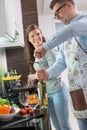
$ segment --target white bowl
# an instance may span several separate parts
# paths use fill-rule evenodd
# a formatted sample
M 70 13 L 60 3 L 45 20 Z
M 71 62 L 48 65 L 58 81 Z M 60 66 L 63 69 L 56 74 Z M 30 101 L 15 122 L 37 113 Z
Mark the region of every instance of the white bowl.
M 0 114 L 0 120 L 3 121 L 8 121 L 12 119 L 16 116 L 18 115 L 20 109 L 19 108 L 15 108 L 14 107 L 15 111 L 14 113 L 6 114 Z

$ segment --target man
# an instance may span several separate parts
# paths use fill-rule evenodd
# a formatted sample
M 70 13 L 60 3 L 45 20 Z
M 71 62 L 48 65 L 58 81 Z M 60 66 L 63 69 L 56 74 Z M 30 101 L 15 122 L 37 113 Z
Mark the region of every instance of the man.
M 41 68 L 37 70 L 38 78 L 41 79 L 47 79 L 55 77 L 65 70 L 66 66 L 68 69 L 68 76 L 70 92 L 71 97 L 73 105 L 73 110 L 74 114 L 77 119 L 80 130 L 87 130 L 87 77 L 86 79 L 87 73 L 87 15 L 82 14 L 78 12 L 77 8 L 73 0 L 52 0 L 50 7 L 52 9 L 55 18 L 60 20 L 67 26 L 65 26 L 59 31 L 50 39 L 41 47 L 37 50 L 35 50 L 35 56 L 39 58 L 46 54 L 47 51 L 59 45 L 60 51 L 59 49 L 59 54 L 57 59 L 53 66 L 51 67 L 46 71 L 45 69 Z

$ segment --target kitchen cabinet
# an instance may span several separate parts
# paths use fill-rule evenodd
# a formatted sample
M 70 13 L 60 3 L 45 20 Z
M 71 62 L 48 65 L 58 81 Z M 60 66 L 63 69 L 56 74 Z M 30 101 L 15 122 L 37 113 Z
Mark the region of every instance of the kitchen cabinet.
M 0 0 L 0 36 L 7 37 L 9 40 L 14 41 L 15 37 L 15 22 L 14 9 L 14 5 L 13 7 L 14 3 L 14 0 L 8 0 L 10 1 L 6 0 Z
M 19 40 L 19 44 L 22 46 L 24 46 L 24 36 L 23 25 L 22 12 L 21 4 L 21 0 L 16 0 L 14 4 L 15 8 L 15 12 L 14 10 L 15 14 L 15 23 L 16 29 L 19 34 L 19 38 L 18 36 Z
M 16 46 L 23 46 L 24 42 L 23 26 L 22 21 L 22 17 L 21 4 L 21 0 L 16 0 L 18 1 L 12 0 L 0 0 L 0 47 L 7 47 L 11 46 L 9 47 L 13 46 L 11 47 Z

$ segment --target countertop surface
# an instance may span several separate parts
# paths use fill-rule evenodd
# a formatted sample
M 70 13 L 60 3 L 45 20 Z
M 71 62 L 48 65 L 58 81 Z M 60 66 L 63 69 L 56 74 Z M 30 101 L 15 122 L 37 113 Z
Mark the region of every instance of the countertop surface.
M 37 113 L 34 117 L 32 116 L 26 116 L 28 117 L 24 116 L 18 116 L 13 118 L 12 120 L 4 122 L 2 121 L 0 121 L 0 129 L 12 128 L 13 127 L 14 129 L 14 125 L 16 129 L 17 126 L 15 125 L 23 123 L 23 125 L 25 121 L 26 122 L 32 120 L 33 118 L 38 119 L 39 118 L 43 118 L 44 117 L 44 113 L 42 112 L 38 114 Z

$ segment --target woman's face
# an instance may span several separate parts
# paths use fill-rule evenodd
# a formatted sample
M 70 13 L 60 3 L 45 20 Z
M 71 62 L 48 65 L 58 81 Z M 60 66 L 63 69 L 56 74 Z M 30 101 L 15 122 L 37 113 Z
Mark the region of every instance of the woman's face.
M 43 42 L 42 34 L 40 30 L 39 29 L 35 29 L 31 31 L 28 36 L 29 41 L 30 41 L 35 48 L 37 48 L 41 46 L 42 46 Z

